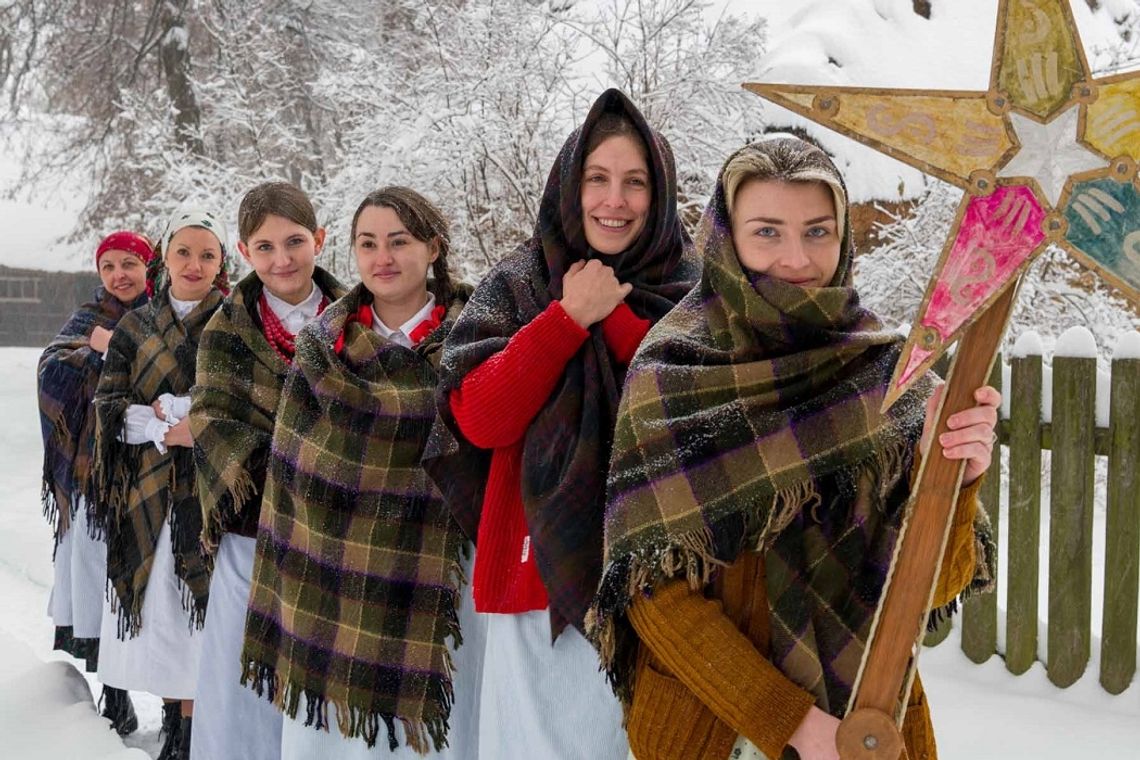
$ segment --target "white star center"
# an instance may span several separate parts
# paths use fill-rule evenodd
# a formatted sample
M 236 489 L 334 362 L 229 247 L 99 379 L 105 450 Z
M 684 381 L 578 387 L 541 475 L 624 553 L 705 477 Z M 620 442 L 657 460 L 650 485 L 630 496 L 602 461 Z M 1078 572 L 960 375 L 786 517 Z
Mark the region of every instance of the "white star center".
M 1077 141 L 1078 132 L 1079 106 L 1075 105 L 1043 125 L 1017 113 L 1010 113 L 1011 124 L 1022 147 L 998 173 L 998 177 L 1023 177 L 1035 179 L 1051 206 L 1056 207 L 1066 182 L 1074 174 L 1104 167 L 1109 162 Z

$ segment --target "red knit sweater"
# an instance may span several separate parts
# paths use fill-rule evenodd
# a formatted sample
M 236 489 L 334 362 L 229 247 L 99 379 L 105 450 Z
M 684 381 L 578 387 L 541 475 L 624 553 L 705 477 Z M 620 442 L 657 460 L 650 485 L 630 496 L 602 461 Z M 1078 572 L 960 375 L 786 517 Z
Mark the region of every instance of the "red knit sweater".
M 518 613 L 547 608 L 548 598 L 536 567 L 524 514 L 521 493 L 521 474 L 523 439 L 529 425 L 557 385 L 570 359 L 577 353 L 589 335 L 554 301 L 534 320 L 519 330 L 502 350 L 474 369 L 450 395 L 451 408 L 464 437 L 480 448 L 493 449 L 477 541 L 478 550 L 472 581 L 476 609 L 481 612 Z M 628 364 L 651 324 L 638 316 L 623 302 L 602 323 L 603 338 L 613 358 L 622 365 Z

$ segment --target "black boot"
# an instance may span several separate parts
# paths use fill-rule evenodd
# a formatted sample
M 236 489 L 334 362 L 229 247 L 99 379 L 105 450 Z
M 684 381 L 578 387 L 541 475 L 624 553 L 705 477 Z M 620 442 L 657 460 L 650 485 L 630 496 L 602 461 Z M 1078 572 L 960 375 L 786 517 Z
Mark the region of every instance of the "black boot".
M 181 730 L 182 721 L 181 712 L 181 701 L 163 703 L 163 718 L 161 732 L 165 738 L 162 748 L 156 760 L 178 760 L 182 737 Z
M 111 728 L 121 736 L 128 736 L 138 728 L 138 719 L 128 691 L 104 685 L 101 698 L 102 706 L 102 716 L 111 720 Z
M 190 756 L 192 725 L 192 717 L 182 717 L 180 730 L 181 736 L 181 741 L 178 753 L 176 756 L 177 760 L 189 760 Z

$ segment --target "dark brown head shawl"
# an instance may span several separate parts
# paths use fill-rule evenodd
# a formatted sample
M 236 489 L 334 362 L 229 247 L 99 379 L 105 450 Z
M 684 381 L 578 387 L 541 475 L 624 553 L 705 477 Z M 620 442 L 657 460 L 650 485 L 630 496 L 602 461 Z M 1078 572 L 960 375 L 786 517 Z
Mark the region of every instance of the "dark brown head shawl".
M 691 288 L 699 273 L 677 213 L 676 176 L 671 149 L 624 94 L 611 88 L 598 97 L 582 126 L 571 134 L 550 171 L 533 237 L 491 270 L 475 292 L 445 344 L 438 398 L 443 425 L 437 425 L 425 455 L 425 467 L 441 488 L 458 522 L 472 539 L 476 536 L 490 454 L 465 467 L 453 460 L 460 431 L 449 406 L 449 395 L 471 370 L 505 347 L 511 336 L 562 296 L 562 276 L 575 261 L 597 257 L 614 269 L 619 280 L 634 286 L 626 301 L 638 315 L 656 322 Z M 522 496 L 537 565 L 550 599 L 553 628 L 557 633 L 567 622 L 579 628 L 600 577 L 605 474 L 625 369 L 610 358 L 598 323 L 590 328 L 590 337 L 568 364 L 562 380 L 534 419 L 524 439 Z M 582 227 L 581 176 L 590 131 L 607 111 L 623 114 L 634 124 L 648 150 L 654 198 L 644 230 L 632 248 L 616 256 L 602 256 L 588 247 Z

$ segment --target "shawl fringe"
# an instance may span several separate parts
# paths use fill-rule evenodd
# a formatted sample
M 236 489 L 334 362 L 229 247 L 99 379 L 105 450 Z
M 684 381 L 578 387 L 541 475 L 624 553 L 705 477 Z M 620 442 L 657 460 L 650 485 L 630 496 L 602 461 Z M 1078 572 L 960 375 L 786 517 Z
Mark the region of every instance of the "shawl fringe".
M 254 498 L 260 495 L 260 489 L 247 469 L 241 468 L 238 474 L 227 487 L 228 501 L 217 509 L 207 511 L 204 515 L 204 523 L 201 535 L 201 542 L 204 552 L 211 557 L 216 554 L 228 520 L 238 519 L 246 504 Z M 199 483 L 195 478 L 195 489 Z
M 652 547 L 636 555 L 629 555 L 610 564 L 603 573 L 604 581 L 585 619 L 586 635 L 598 651 L 610 685 L 626 709 L 632 703 L 637 646 L 621 645 L 617 622 L 637 595 L 648 597 L 664 582 L 683 577 L 694 591 L 708 587 L 718 570 L 732 564 L 743 550 L 764 550 L 805 509 L 813 520 L 819 521 L 818 509 L 822 504 L 819 486 L 815 481 L 802 481 L 775 493 L 763 525 L 758 510 L 746 526 L 743 543 L 735 548 L 718 545 L 719 525 L 671 537 L 671 543 L 661 548 Z M 908 470 L 910 442 L 903 441 L 879 449 L 872 458 L 835 474 L 836 480 L 850 484 L 869 483 L 877 497 L 876 508 L 884 510 L 886 497 Z M 931 613 L 931 623 L 937 624 L 933 616 L 949 614 L 937 609 Z
M 380 724 L 384 723 L 389 751 L 395 751 L 399 746 L 395 725 L 398 720 L 404 728 L 406 745 L 419 755 L 426 755 L 433 749 L 437 752 L 448 746 L 449 715 L 454 701 L 454 695 L 450 680 L 452 666 L 450 653 L 447 658 L 449 682 L 433 682 L 428 698 L 442 706 L 443 714 L 414 720 L 357 703 L 355 700 L 332 698 L 293 679 L 282 679 L 274 668 L 248 658 L 243 665 L 241 683 L 250 688 L 259 696 L 266 698 L 291 719 L 297 719 L 303 700 L 305 712 L 304 725 L 327 731 L 332 728 L 327 709 L 331 705 L 335 706 L 338 730 L 347 738 L 362 738 L 370 749 L 376 746 L 380 735 Z

